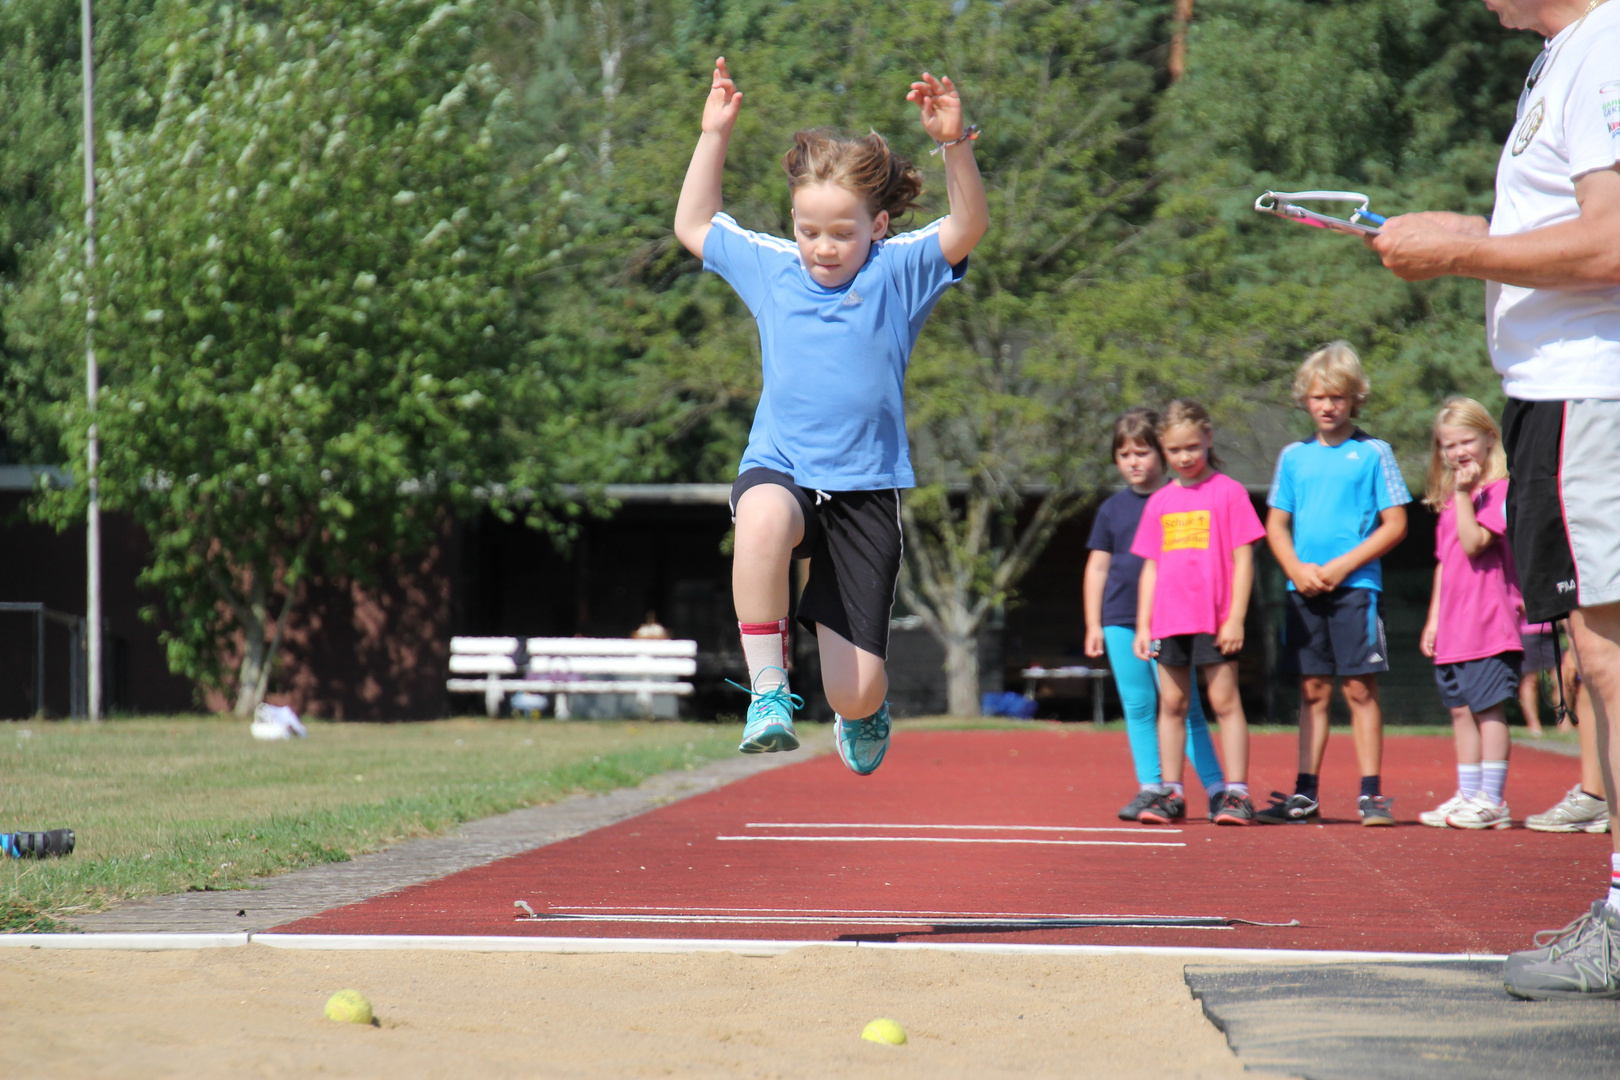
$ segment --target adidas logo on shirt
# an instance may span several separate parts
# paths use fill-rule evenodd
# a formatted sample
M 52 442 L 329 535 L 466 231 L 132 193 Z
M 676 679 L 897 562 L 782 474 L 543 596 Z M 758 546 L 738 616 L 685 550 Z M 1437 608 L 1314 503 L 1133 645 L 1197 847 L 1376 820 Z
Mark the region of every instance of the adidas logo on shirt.
M 852 289 L 842 302 L 841 306 L 850 307 L 857 306 L 864 302 L 864 299 L 859 293 Z
M 1348 452 L 1346 456 L 1348 460 L 1359 460 L 1359 453 L 1353 449 Z

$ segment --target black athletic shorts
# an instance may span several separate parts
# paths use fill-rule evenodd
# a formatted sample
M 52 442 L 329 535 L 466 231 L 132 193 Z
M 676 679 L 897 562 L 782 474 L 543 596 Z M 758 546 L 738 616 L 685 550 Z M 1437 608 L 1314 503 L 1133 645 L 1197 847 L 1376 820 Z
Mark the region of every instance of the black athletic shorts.
M 1563 616 L 1578 607 L 1591 607 L 1620 601 L 1620 466 L 1620 401 L 1593 399 L 1558 401 L 1509 400 L 1504 410 L 1502 427 L 1511 480 L 1507 497 L 1507 532 L 1529 623 L 1540 623 Z
M 740 498 L 748 489 L 766 483 L 786 488 L 800 505 L 805 523 L 804 537 L 791 556 L 811 559 L 809 575 L 795 617 L 810 631 L 821 624 L 864 650 L 886 659 L 890 622 L 903 551 L 899 489 L 839 492 L 807 491 L 786 474 L 765 468 L 750 468 L 733 483 L 730 500 L 733 518 Z
M 1160 665 L 1175 667 L 1200 666 L 1238 660 L 1237 653 L 1229 656 L 1222 653 L 1216 643 L 1216 635 L 1207 633 L 1171 635 L 1155 641 L 1156 659 Z

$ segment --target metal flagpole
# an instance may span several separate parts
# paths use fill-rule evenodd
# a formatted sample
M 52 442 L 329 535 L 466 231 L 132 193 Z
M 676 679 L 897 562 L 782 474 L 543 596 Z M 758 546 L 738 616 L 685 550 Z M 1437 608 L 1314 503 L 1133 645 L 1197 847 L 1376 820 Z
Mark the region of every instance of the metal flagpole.
M 96 312 L 93 285 L 96 254 L 95 211 L 93 68 L 93 32 L 91 0 L 81 0 L 82 30 L 84 181 L 86 244 L 86 399 L 89 422 L 86 460 L 88 491 L 87 528 L 87 641 L 87 716 L 92 721 L 102 719 L 102 656 L 103 634 L 100 580 L 100 527 L 98 474 L 99 450 L 96 420 L 98 377 L 93 335 Z

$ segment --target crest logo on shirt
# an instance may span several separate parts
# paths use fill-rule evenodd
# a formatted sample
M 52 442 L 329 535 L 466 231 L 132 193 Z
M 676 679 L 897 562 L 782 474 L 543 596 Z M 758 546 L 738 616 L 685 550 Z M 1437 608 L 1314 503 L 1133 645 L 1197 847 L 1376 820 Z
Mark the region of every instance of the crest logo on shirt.
M 858 306 L 864 302 L 864 298 L 855 290 L 851 289 L 842 302 L 841 306 L 848 307 Z
M 1600 106 L 1611 138 L 1620 140 L 1620 80 L 1615 80 L 1599 86 L 1598 90 Z
M 1205 550 L 1209 549 L 1210 513 L 1207 509 L 1163 514 L 1161 518 L 1163 538 L 1162 551 L 1187 550 Z
M 1531 107 L 1521 124 L 1511 149 L 1512 156 L 1518 157 L 1527 149 L 1542 123 L 1545 115 L 1545 99 L 1538 99 Z

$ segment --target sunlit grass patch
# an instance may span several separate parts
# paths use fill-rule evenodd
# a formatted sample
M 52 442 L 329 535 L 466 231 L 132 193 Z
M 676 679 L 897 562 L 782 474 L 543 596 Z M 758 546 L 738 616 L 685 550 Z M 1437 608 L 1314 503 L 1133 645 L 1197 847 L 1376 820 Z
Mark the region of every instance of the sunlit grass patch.
M 65 859 L 0 861 L 0 931 L 37 930 L 120 899 L 174 892 L 252 887 L 254 879 L 379 849 L 404 839 L 441 834 L 460 823 L 577 793 L 631 786 L 656 773 L 697 765 L 734 752 L 739 735 L 733 726 L 663 722 L 550 722 L 463 720 L 401 724 L 312 723 L 307 740 L 255 742 L 243 722 L 207 717 L 125 719 L 96 725 L 77 722 L 0 724 L 0 831 L 73 828 L 77 850 Z

